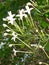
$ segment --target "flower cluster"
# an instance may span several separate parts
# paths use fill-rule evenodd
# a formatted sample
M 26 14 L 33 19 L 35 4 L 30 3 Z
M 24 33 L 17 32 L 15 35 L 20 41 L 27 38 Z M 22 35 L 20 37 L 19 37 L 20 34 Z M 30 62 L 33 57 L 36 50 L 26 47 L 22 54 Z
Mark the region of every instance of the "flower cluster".
M 10 35 L 8 34 L 9 32 L 12 32 L 11 36 L 12 35 L 12 40 L 14 40 L 15 41 L 16 38 L 17 38 L 17 34 L 15 34 L 16 32 L 7 25 L 10 24 L 15 26 L 18 27 L 19 29 L 20 30 L 19 26 L 17 25 L 17 23 L 16 23 L 16 18 L 15 17 L 19 17 L 21 21 L 23 19 L 24 16 L 26 18 L 27 17 L 27 14 L 26 13 L 28 13 L 30 15 L 31 14 L 31 11 L 33 9 L 33 7 L 30 8 L 29 6 L 32 6 L 32 4 L 29 2 L 26 4 L 25 9 L 21 9 L 21 10 L 19 10 L 19 14 L 16 15 L 16 14 L 12 14 L 12 12 L 10 11 L 8 12 L 8 16 L 6 18 L 3 18 L 3 21 L 7 21 L 8 23 L 7 24 L 3 23 L 3 26 L 4 28 L 8 28 L 8 29 L 6 29 L 6 32 L 4 32 L 4 36 Z M 8 33 L 7 33 L 8 32 Z
M 3 26 L 5 29 L 3 36 L 4 37 L 11 36 L 11 41 L 12 39 L 15 43 L 16 42 L 16 38 L 17 39 L 23 43 L 30 48 L 30 46 L 28 45 L 17 36 L 21 34 L 19 33 L 17 33 L 20 32 L 23 34 L 22 30 L 21 29 L 17 23 L 16 21 L 18 17 L 22 22 L 24 16 L 25 18 L 29 17 L 27 16 L 31 14 L 31 10 L 34 8 L 29 6 L 33 6 L 32 3 L 28 2 L 25 7 L 25 9 L 23 9 L 19 10 L 18 14 L 12 14 L 12 12 L 10 11 L 8 11 L 8 16 L 4 18 L 3 17 L 3 21 L 5 21 L 5 23 L 3 23 Z M 16 32 L 12 27 L 9 26 L 14 26 L 17 31 L 18 28 L 18 31 L 18 32 Z M 9 48 L 10 47 L 14 46 L 14 44 L 9 44 Z M 16 52 L 14 48 L 13 51 L 15 52 L 14 55 L 16 55 Z
M 42 49 L 45 52 L 44 47 L 40 45 L 37 44 L 31 44 L 31 45 L 28 44 L 22 40 L 21 37 L 23 38 L 22 36 L 24 35 L 24 33 L 25 33 L 25 36 L 27 36 L 26 33 L 29 32 L 30 33 L 30 31 L 28 31 L 26 32 L 26 29 L 22 28 L 22 26 L 19 25 L 17 22 L 18 19 L 17 18 L 19 18 L 20 21 L 19 22 L 21 23 L 22 22 L 23 23 L 23 17 L 27 18 L 28 19 L 27 22 L 28 23 L 28 20 L 29 20 L 29 23 L 31 23 L 31 25 L 29 24 L 32 28 L 31 28 L 32 30 L 35 30 L 35 32 L 39 34 L 39 36 L 38 37 L 41 37 L 42 39 L 41 34 L 39 32 L 38 28 L 34 27 L 33 19 L 31 18 L 31 10 L 33 10 L 34 8 L 32 4 L 32 3 L 29 2 L 26 4 L 25 9 L 21 9 L 21 10 L 20 9 L 18 14 L 12 14 L 12 12 L 10 11 L 8 12 L 8 16 L 6 18 L 3 18 L 3 21 L 6 21 L 6 23 L 3 23 L 3 26 L 5 28 L 6 31 L 4 31 L 3 37 L 12 36 L 10 37 L 12 41 L 13 40 L 14 42 L 16 42 L 16 39 L 19 40 L 20 42 L 23 43 L 25 46 L 27 46 L 28 48 L 32 50 L 32 47 L 39 48 Z M 24 53 L 24 51 L 17 51 L 13 48 L 14 55 L 16 56 L 16 52 L 21 52 Z M 11 44 L 11 43 L 8 45 L 9 47 L 15 46 L 15 44 Z M 2 43 L 0 45 L 1 46 L 0 49 L 4 44 Z M 43 31 L 41 30 L 42 35 L 43 34 L 44 37 Z M 26 52 L 26 53 L 32 53 L 32 52 Z M 24 24 L 23 24 L 23 27 L 25 27 Z M 28 14 L 30 17 L 28 17 Z M 30 7 L 31 5 L 32 7 Z M 29 20 L 29 18 L 31 19 Z M 34 28 L 34 29 L 32 29 L 32 28 Z M 26 28 L 27 28 L 27 25 Z M 25 23 L 25 24 L 27 24 Z M 12 27 L 14 27 L 12 28 Z M 31 47 L 31 46 L 33 46 Z M 47 54 L 45 53 L 47 55 Z M 32 26 L 33 26 L 33 27 Z M 30 28 L 29 28 L 30 29 Z M 25 31 L 25 32 L 24 31 Z M 36 34 L 37 35 L 37 34 Z M 27 37 L 26 37 L 27 38 Z M 26 41 L 26 40 L 25 40 Z

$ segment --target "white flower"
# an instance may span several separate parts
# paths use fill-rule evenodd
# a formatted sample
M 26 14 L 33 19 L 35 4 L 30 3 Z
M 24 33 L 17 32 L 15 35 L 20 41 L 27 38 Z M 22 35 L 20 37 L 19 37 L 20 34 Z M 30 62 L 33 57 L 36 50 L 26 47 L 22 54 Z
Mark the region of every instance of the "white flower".
M 4 36 L 7 36 L 8 34 L 9 33 L 4 33 Z
M 19 10 L 19 14 L 16 15 L 16 17 L 20 17 L 21 21 L 23 18 L 23 17 L 27 17 L 27 16 L 24 11 L 24 9 L 20 9 L 22 10 Z
M 26 5 L 25 8 L 26 8 L 25 12 L 27 12 L 30 16 L 30 13 L 33 8 L 28 8 L 30 7 Z
M 15 15 L 16 14 L 12 14 L 10 10 L 8 13 L 8 15 L 10 15 L 5 18 L 3 18 L 3 21 L 8 21 L 8 25 L 10 22 L 13 26 L 15 20 L 17 19 L 13 18 Z
M 17 38 L 17 34 L 16 36 L 15 32 L 13 32 L 12 35 L 12 37 L 13 35 L 12 40 L 16 41 L 14 40 Z
M 7 25 L 5 24 L 3 24 L 3 27 L 7 27 Z
M 3 47 L 6 43 L 1 42 L 0 47 L 0 49 L 3 48 Z
M 16 51 L 13 47 L 14 56 L 16 56 Z

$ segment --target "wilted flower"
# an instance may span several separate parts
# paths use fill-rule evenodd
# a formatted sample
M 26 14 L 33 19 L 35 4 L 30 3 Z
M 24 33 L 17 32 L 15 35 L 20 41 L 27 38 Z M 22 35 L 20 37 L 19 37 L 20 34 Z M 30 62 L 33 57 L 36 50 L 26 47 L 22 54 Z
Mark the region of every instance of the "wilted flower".
M 12 34 L 12 40 L 14 40 L 14 42 L 17 37 L 17 36 L 14 31 Z
M 24 9 L 20 9 L 22 10 L 19 10 L 19 14 L 16 15 L 16 17 L 20 17 L 21 21 L 23 18 L 23 17 L 27 17 L 27 16 L 24 11 Z
M 14 14 L 12 14 L 10 10 L 8 13 L 8 15 L 10 15 L 5 18 L 3 18 L 3 21 L 8 21 L 8 25 L 10 22 L 13 26 L 13 24 L 15 20 L 15 18 L 12 18 L 16 15 Z

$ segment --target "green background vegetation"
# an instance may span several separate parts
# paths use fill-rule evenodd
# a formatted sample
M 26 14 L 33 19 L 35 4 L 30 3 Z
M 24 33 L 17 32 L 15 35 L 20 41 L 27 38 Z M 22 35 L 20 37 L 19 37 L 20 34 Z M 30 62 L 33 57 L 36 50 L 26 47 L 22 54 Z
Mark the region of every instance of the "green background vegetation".
M 0 51 L 0 65 L 16 65 L 16 63 L 18 63 L 17 65 L 23 65 L 25 63 L 25 65 L 27 65 L 27 64 L 30 65 L 31 64 L 31 65 L 37 65 L 37 61 L 39 61 L 38 59 L 42 60 L 44 58 L 44 61 L 46 61 L 47 60 L 49 64 L 49 59 L 45 58 L 45 55 L 44 56 L 42 56 L 42 59 L 41 56 L 38 56 L 36 57 L 34 56 L 34 58 L 32 58 L 33 55 L 29 55 L 29 57 L 26 58 L 27 61 L 24 62 L 21 62 L 21 59 L 20 58 L 24 58 L 25 57 L 25 54 L 18 54 L 18 57 L 14 57 L 14 59 L 11 58 L 12 55 L 11 55 L 11 51 L 12 49 L 11 48 L 10 49 L 5 46 L 5 49 L 4 50 L 1 49 Z M 39 21 L 39 23 L 40 23 L 41 27 L 49 34 L 49 1 L 48 0 L 33 0 L 35 2 L 35 6 L 38 10 L 41 11 L 41 13 L 38 12 L 38 11 L 35 10 L 32 12 L 32 17 L 33 17 L 33 19 L 38 22 Z M 12 13 L 17 13 L 19 9 L 24 8 L 24 7 L 26 3 L 29 2 L 29 0 L 5 0 L 5 1 L 2 1 L 0 2 L 0 42 L 2 41 L 1 39 L 2 39 L 2 31 L 3 31 L 3 27 L 2 27 L 3 21 L 2 21 L 2 18 L 3 18 L 7 16 L 7 13 L 8 11 L 12 11 Z M 46 45 L 46 48 L 45 48 L 48 54 L 49 54 L 49 41 L 48 44 Z M 35 62 L 30 62 L 31 60 Z M 38 52 L 37 52 L 38 53 Z M 44 54 L 44 53 L 43 53 Z M 38 55 L 38 54 L 37 55 Z M 30 62 L 30 63 L 29 62 Z M 34 64 L 33 63 L 34 63 Z M 36 64 L 35 64 L 36 63 Z

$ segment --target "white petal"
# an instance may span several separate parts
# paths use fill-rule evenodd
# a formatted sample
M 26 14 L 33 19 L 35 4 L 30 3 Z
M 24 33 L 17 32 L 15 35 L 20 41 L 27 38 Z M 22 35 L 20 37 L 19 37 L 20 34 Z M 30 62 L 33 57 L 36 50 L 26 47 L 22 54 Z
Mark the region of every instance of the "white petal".
M 7 36 L 8 34 L 9 33 L 4 33 L 4 36 Z
M 5 31 L 10 32 L 10 30 L 8 29 Z
M 26 6 L 32 5 L 29 1 L 26 5 L 28 5 Z
M 7 19 L 5 18 L 3 18 L 3 21 L 7 21 Z
M 7 27 L 7 25 L 5 24 L 3 24 L 3 27 Z

